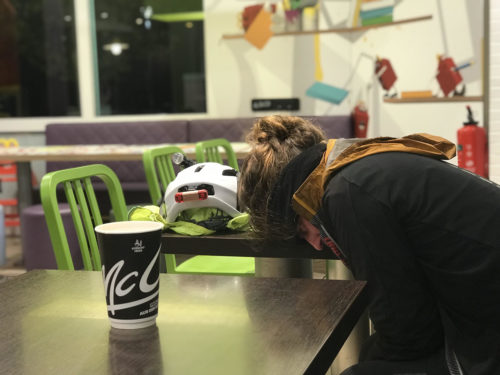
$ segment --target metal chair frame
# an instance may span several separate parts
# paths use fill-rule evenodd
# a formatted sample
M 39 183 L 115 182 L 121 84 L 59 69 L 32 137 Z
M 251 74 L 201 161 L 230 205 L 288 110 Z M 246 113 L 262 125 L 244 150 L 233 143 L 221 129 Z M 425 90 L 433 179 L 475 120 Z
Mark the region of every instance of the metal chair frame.
M 62 184 L 69 205 L 79 244 L 85 270 L 101 271 L 101 262 L 94 227 L 103 223 L 102 217 L 91 180 L 96 177 L 104 182 L 108 190 L 109 197 L 116 221 L 124 221 L 128 219 L 124 195 L 121 185 L 114 171 L 102 164 L 94 164 L 85 166 L 61 170 L 48 173 L 42 178 L 40 189 L 42 204 L 58 268 L 64 270 L 74 270 L 74 267 L 61 215 L 58 208 L 57 187 Z
M 222 256 L 195 256 L 186 260 L 182 263 L 178 265 L 174 254 L 165 254 L 165 260 L 167 273 L 202 274 L 230 275 L 245 276 L 253 276 L 255 272 L 255 262 L 254 258 Z M 177 152 L 185 153 L 180 148 L 173 146 L 165 146 L 146 150 L 143 154 L 143 162 L 152 202 L 156 202 L 162 204 L 163 195 L 168 185 L 175 177 L 175 170 L 172 164 L 171 155 Z

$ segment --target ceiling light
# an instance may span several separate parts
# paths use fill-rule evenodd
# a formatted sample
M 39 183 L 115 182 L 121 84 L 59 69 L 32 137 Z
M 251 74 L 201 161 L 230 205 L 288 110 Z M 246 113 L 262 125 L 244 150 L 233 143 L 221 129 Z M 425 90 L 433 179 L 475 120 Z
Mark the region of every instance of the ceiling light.
M 113 42 L 103 45 L 103 50 L 108 51 L 115 56 L 121 55 L 122 51 L 130 48 L 128 43 L 114 42 Z

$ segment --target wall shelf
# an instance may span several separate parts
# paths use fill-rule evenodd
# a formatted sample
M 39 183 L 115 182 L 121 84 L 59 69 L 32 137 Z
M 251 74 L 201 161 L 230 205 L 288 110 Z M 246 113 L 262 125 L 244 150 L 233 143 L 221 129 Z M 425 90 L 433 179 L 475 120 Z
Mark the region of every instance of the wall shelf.
M 455 96 L 451 97 L 437 97 L 415 98 L 384 98 L 384 103 L 422 103 L 455 102 L 479 102 L 483 100 L 483 96 Z
M 321 30 L 301 31 L 295 31 L 274 33 L 273 37 L 281 36 L 300 35 L 306 35 L 326 33 L 348 33 L 361 31 L 365 31 L 371 29 L 398 25 L 408 23 L 424 21 L 432 19 L 432 15 L 428 15 L 424 16 L 418 17 L 413 18 L 405 19 L 388 23 L 383 23 L 375 25 L 353 27 L 351 28 L 337 28 Z M 221 39 L 235 39 L 244 38 L 244 34 L 224 34 Z

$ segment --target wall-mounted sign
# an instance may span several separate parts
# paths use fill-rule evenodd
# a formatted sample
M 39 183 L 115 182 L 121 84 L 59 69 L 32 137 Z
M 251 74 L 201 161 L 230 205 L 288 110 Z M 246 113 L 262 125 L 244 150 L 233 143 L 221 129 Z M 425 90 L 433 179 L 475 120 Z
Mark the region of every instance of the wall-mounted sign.
M 300 102 L 298 98 L 288 98 L 286 99 L 252 99 L 251 106 L 253 111 L 269 111 L 273 110 L 292 111 L 296 111 L 300 109 Z

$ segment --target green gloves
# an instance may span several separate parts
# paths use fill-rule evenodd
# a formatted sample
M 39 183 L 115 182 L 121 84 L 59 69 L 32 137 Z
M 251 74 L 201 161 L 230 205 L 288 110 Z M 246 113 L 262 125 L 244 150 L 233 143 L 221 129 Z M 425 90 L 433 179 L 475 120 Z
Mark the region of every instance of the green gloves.
M 129 220 L 136 221 L 152 221 L 164 223 L 164 229 L 169 229 L 179 234 L 195 236 L 215 234 L 217 230 L 211 229 L 196 223 L 205 223 L 217 214 L 218 209 L 210 208 L 203 208 L 184 210 L 179 216 L 175 222 L 169 223 L 163 217 L 160 213 L 160 209 L 158 206 L 151 205 L 147 206 L 138 206 L 131 209 L 128 214 Z M 249 213 L 245 213 L 233 218 L 227 217 L 223 224 L 222 228 L 237 231 L 245 231 L 249 230 Z

